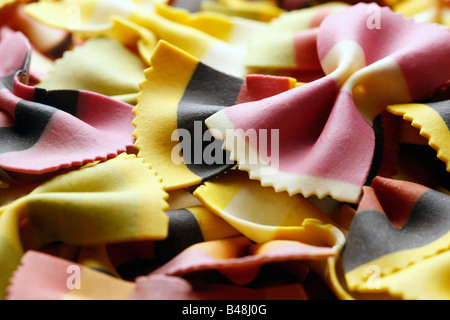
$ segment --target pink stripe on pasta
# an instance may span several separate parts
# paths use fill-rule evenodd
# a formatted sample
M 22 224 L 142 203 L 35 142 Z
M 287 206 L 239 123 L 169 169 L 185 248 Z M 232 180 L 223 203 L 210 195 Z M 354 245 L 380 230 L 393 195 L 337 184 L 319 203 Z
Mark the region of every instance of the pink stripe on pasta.
M 64 294 L 70 291 L 67 282 L 70 275 L 67 271 L 71 264 L 70 262 L 56 257 L 52 257 L 35 251 L 28 251 L 21 260 L 21 264 L 14 274 L 11 280 L 11 284 L 8 289 L 8 294 L 6 298 L 8 300 L 61 300 L 64 296 Z
M 97 160 L 104 160 L 114 156 L 118 153 L 126 151 L 126 148 L 133 146 L 133 138 L 131 135 L 131 131 L 125 132 L 118 130 L 115 133 L 110 126 L 109 131 L 102 131 L 64 112 L 60 111 L 52 117 L 39 141 L 32 147 L 23 151 L 5 153 L 0 155 L 0 167 L 11 171 L 33 173 L 43 173 L 52 171 L 62 168 L 81 165 L 85 163 Z

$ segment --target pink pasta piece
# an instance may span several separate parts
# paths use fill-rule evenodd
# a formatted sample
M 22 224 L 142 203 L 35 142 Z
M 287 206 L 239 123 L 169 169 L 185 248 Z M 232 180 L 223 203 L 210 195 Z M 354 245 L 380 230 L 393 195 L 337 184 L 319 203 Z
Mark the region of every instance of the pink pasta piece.
M 304 270 L 306 273 L 308 269 L 301 260 L 324 260 L 335 255 L 333 249 L 329 247 L 321 247 L 304 244 L 296 241 L 292 241 L 276 240 L 261 244 L 252 245 L 249 239 L 245 237 L 235 237 L 235 238 L 211 241 L 196 244 L 186 249 L 174 258 L 150 274 L 153 275 L 161 275 L 174 276 L 188 274 L 196 271 L 213 270 L 217 270 L 225 276 L 232 282 L 238 285 L 246 284 L 255 279 L 262 265 L 269 263 L 292 261 L 297 263 L 297 270 Z
M 331 196 L 340 201 L 356 203 L 360 197 L 362 187 L 366 182 L 374 159 L 375 145 L 374 122 L 390 103 L 404 103 L 429 96 L 443 85 L 450 77 L 450 31 L 431 24 L 419 23 L 374 4 L 369 5 L 361 3 L 325 18 L 320 25 L 317 37 L 317 51 L 325 76 L 315 81 L 269 98 L 233 106 L 216 113 L 206 120 L 207 127 L 224 141 L 224 148 L 230 152 L 232 160 L 238 161 L 239 169 L 250 172 L 250 178 L 260 180 L 263 186 L 273 186 L 276 191 L 286 191 L 292 194 L 301 193 L 306 196 L 315 195 L 319 197 Z M 277 132 L 279 139 L 267 141 L 258 138 L 258 133 L 262 131 Z M 256 139 L 251 139 L 251 134 L 256 134 Z
M 77 90 L 47 90 L 27 85 L 26 78 L 30 60 L 30 46 L 28 41 L 21 33 L 17 32 L 9 35 L 0 41 L 0 58 L 3 62 L 0 68 L 0 132 L 0 168 L 8 171 L 32 174 L 40 174 L 80 165 L 97 160 L 105 160 L 127 150 L 134 142 L 132 121 L 134 117 L 132 106 L 127 104 L 93 92 Z

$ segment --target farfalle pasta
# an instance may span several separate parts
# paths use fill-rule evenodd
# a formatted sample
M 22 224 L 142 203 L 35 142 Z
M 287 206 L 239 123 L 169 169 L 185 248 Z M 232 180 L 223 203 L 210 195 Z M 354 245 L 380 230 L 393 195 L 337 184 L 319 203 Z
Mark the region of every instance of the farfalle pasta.
M 243 300 L 251 299 L 256 300 L 279 300 L 288 299 L 305 300 L 306 296 L 302 287 L 295 284 L 282 285 L 256 289 L 220 283 L 204 284 L 200 286 L 195 282 L 176 277 L 160 275 L 152 275 L 139 277 L 136 282 L 126 281 L 109 276 L 105 274 L 61 258 L 35 251 L 28 251 L 22 259 L 22 264 L 14 276 L 8 295 L 9 300 L 117 300 Z M 75 279 L 66 279 L 68 270 L 71 275 L 82 274 L 83 283 L 77 283 Z M 41 280 L 47 283 L 46 291 L 42 291 L 40 287 Z M 25 287 L 36 289 L 34 290 L 24 290 Z
M 448 273 L 449 257 L 449 218 L 448 202 L 450 201 L 449 195 L 411 182 L 377 177 L 371 187 L 365 187 L 364 195 L 354 219 L 341 256 L 342 269 L 350 292 L 364 294 L 387 293 L 394 297 L 398 296 L 408 299 L 448 299 L 450 294 L 448 281 L 441 281 Z M 373 278 L 373 273 L 380 276 Z
M 323 247 L 307 245 L 297 241 L 279 240 L 275 240 L 260 244 L 253 244 L 247 237 L 238 237 L 234 238 L 212 241 L 197 244 L 188 248 L 164 265 L 152 272 L 152 275 L 170 275 L 172 276 L 207 270 L 216 270 L 221 273 L 233 283 L 239 285 L 247 284 L 254 280 L 259 270 L 263 264 L 270 263 L 288 261 L 302 265 L 302 261 L 297 262 L 296 260 L 325 260 L 335 255 L 335 251 L 330 247 Z
M 260 101 L 233 106 L 215 114 L 205 121 L 207 127 L 224 139 L 224 148 L 231 152 L 232 159 L 237 160 L 240 169 L 249 171 L 251 178 L 260 180 L 263 185 L 272 186 L 278 191 L 287 191 L 291 194 L 300 193 L 306 196 L 315 194 L 321 197 L 328 195 L 345 202 L 357 202 L 372 162 L 374 149 L 374 136 L 372 125 L 373 119 L 384 110 L 386 104 L 408 102 L 430 95 L 448 80 L 450 70 L 448 57 L 450 41 L 450 31 L 432 25 L 418 24 L 384 8 L 378 8 L 383 27 L 371 29 L 368 25 L 368 5 L 359 4 L 331 16 L 321 24 L 317 40 L 318 54 L 323 68 L 327 76 L 285 93 Z M 258 149 L 257 141 L 246 142 L 243 132 L 263 129 L 280 131 L 279 162 L 271 164 L 265 153 Z M 235 152 L 243 149 L 252 154 L 257 161 L 246 161 L 245 154 Z M 426 74 L 439 74 L 430 81 Z M 417 59 L 417 63 L 410 63 L 411 59 Z M 227 146 L 227 133 L 230 142 Z M 294 119 L 291 114 L 297 115 Z
M 4 9 L 1 15 L 2 27 L 6 27 L 12 30 L 22 32 L 31 43 L 34 50 L 53 58 L 57 58 L 66 50 L 70 47 L 72 40 L 71 34 L 65 30 L 48 26 L 37 21 L 25 13 L 26 4 L 18 2 L 20 3 L 15 6 L 11 6 Z
M 167 41 L 186 51 L 210 66 L 227 73 L 237 76 L 242 76 L 246 74 L 246 69 L 244 65 L 245 41 L 240 40 L 245 34 L 249 37 L 259 30 L 260 26 L 255 23 L 247 23 L 222 17 L 204 15 L 193 18 L 182 12 L 175 11 L 171 8 L 164 7 L 164 3 L 160 3 L 149 0 L 141 1 L 132 1 L 120 0 L 112 2 L 94 1 L 88 1 L 76 2 L 67 0 L 60 2 L 45 2 L 32 3 L 27 6 L 26 11 L 32 16 L 52 26 L 75 32 L 80 38 L 104 36 L 113 37 L 123 41 L 126 41 L 115 26 L 117 20 L 121 19 L 144 28 L 149 35 L 140 38 L 146 40 L 143 46 L 141 42 L 140 52 L 146 62 L 150 58 L 148 54 L 152 51 L 152 42 L 148 38 Z M 53 19 L 54 15 L 58 15 L 58 19 Z
M 261 77 L 256 75 L 245 80 L 240 77 L 235 77 L 211 68 L 194 57 L 166 42 L 160 42 L 152 57 L 151 63 L 152 67 L 146 71 L 146 80 L 141 85 L 141 91 L 136 98 L 138 103 L 133 110 L 136 116 L 133 122 L 136 127 L 134 134 L 136 141 L 135 145 L 139 152 L 139 156 L 143 158 L 154 168 L 162 173 L 163 181 L 168 191 L 195 185 L 235 166 L 234 161 L 229 161 L 229 155 L 221 150 L 221 141 L 213 139 L 203 122 L 207 117 L 226 107 L 241 101 L 259 100 L 264 97 L 288 90 L 296 86 L 295 78 Z
M 249 180 L 247 174 L 233 170 L 214 180 L 208 181 L 194 191 L 194 195 L 205 205 L 254 242 L 259 243 L 275 240 L 293 240 L 319 246 L 326 246 L 338 241 L 339 237 L 343 237 L 342 228 L 319 209 L 302 197 L 289 197 L 287 193 L 276 193 L 272 189 L 263 187 L 256 181 Z M 351 209 L 342 206 L 334 210 L 340 211 L 344 214 Z M 277 212 L 276 216 L 272 212 Z
M 39 82 L 39 87 L 48 90 L 56 90 L 65 89 L 82 90 L 94 92 L 108 96 L 114 99 L 132 104 L 135 104 L 135 97 L 139 90 L 139 83 L 144 80 L 143 70 L 148 66 L 141 59 L 131 52 L 118 41 L 112 38 L 101 37 L 89 39 L 83 45 L 66 52 L 64 56 L 56 62 L 47 75 L 41 78 Z M 67 77 L 68 72 L 71 76 Z
M 1 40 L 0 53 L 4 57 L 2 66 L 1 81 L 2 87 L 0 95 L 2 103 L 1 110 L 2 141 L 1 145 L 0 166 L 3 170 L 34 174 L 40 174 L 107 158 L 124 151 L 128 148 L 133 146 L 134 140 L 132 136 L 133 127 L 131 123 L 133 116 L 131 106 L 92 92 L 71 90 L 63 90 L 47 91 L 41 88 L 30 86 L 20 80 L 26 81 L 27 71 L 30 60 L 30 48 L 27 39 L 20 33 L 14 33 Z M 103 121 L 99 115 L 102 109 L 108 113 L 109 120 Z
M 56 241 L 77 245 L 90 245 L 148 239 L 163 239 L 167 236 L 168 218 L 164 213 L 168 208 L 167 195 L 163 189 L 160 178 L 145 165 L 141 159 L 123 154 L 104 163 L 74 171 L 54 178 L 41 185 L 28 194 L 2 207 L 0 216 L 1 258 L 1 294 L 4 296 L 9 277 L 18 265 L 24 252 L 31 249 L 39 249 Z
M 40 21 L 57 28 L 72 31 L 85 36 L 102 34 L 112 29 L 113 25 L 112 17 L 117 16 L 129 18 L 138 11 L 153 13 L 154 9 L 153 1 L 143 0 L 117 0 L 109 1 L 93 0 L 95 1 L 86 0 L 76 1 L 72 0 L 54 1 L 42 1 L 29 3 L 26 8 L 26 13 Z
M 33 0 L 11 1 L 0 1 L 0 299 L 12 300 L 193 300 L 165 311 L 176 316 L 199 313 L 194 300 L 202 300 L 208 315 L 225 314 L 206 300 L 255 300 L 244 311 L 270 315 L 272 304 L 256 300 L 449 300 L 449 213 L 450 177 L 449 162 L 450 34 L 448 22 L 448 1 L 384 0 L 377 1 L 125 0 Z

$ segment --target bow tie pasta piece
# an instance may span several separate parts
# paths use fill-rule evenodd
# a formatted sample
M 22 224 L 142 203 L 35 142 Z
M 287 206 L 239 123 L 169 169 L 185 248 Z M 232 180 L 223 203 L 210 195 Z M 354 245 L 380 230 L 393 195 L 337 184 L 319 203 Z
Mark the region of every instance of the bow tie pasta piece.
M 110 34 L 113 27 L 113 18 L 117 16 L 130 21 L 153 32 L 158 39 L 167 41 L 197 57 L 207 64 L 222 71 L 241 77 L 247 73 L 243 63 L 246 48 L 233 45 L 193 27 L 170 20 L 173 16 L 165 17 L 155 13 L 155 9 L 152 1 L 137 2 L 121 0 L 108 1 L 104 0 L 77 2 L 68 0 L 60 2 L 43 2 L 31 3 L 27 5 L 26 12 L 33 17 L 49 25 L 58 27 L 67 30 L 80 33 L 86 37 L 92 37 L 101 35 Z M 219 21 L 221 26 L 225 27 L 230 25 L 230 21 Z M 180 21 L 186 23 L 186 18 Z
M 157 275 L 176 276 L 185 275 L 196 271 L 217 270 L 235 284 L 240 285 L 247 284 L 256 278 L 260 269 L 264 264 L 285 261 L 296 261 L 300 269 L 303 263 L 301 260 L 325 260 L 336 255 L 335 251 L 331 248 L 325 247 L 312 246 L 295 241 L 281 240 L 273 241 L 261 244 L 253 244 L 250 240 L 245 237 L 236 237 L 234 238 L 204 242 L 196 244 L 186 249 L 177 256 L 164 265 L 152 272 L 150 275 Z
M 16 271 L 8 288 L 7 300 L 174 300 L 233 300 L 252 299 L 259 300 L 288 299 L 305 300 L 307 297 L 301 285 L 297 284 L 284 284 L 254 289 L 222 283 L 203 283 L 200 287 L 195 283 L 181 278 L 160 275 L 142 276 L 133 281 L 126 281 L 118 279 L 71 261 L 36 251 L 29 251 L 22 258 L 20 267 Z
M 27 195 L 1 208 L 0 219 L 1 272 L 2 296 L 9 277 L 19 262 L 24 251 L 39 248 L 56 241 L 78 245 L 92 245 L 136 240 L 153 239 L 161 240 L 167 237 L 168 225 L 168 218 L 165 212 L 168 207 L 166 200 L 168 194 L 163 191 L 160 178 L 144 164 L 141 159 L 126 155 L 119 155 L 118 157 L 99 164 L 74 171 L 57 177 L 43 184 Z
M 26 72 L 29 66 L 30 54 L 30 48 L 27 40 L 21 33 L 14 33 L 0 42 L 0 52 L 5 58 L 0 71 L 1 83 L 0 93 L 2 121 L 1 125 L 0 162 L 0 167 L 8 171 L 32 174 L 41 174 L 80 165 L 97 160 L 104 160 L 125 151 L 133 146 L 134 140 L 132 136 L 134 116 L 130 105 L 90 91 L 64 90 L 48 90 L 23 84 L 20 80 L 26 80 Z
M 139 90 L 139 83 L 144 80 L 144 76 L 143 72 L 147 65 L 133 53 L 116 40 L 111 38 L 104 37 L 88 39 L 83 45 L 66 52 L 62 58 L 57 60 L 53 68 L 49 71 L 48 75 L 41 80 L 37 86 L 48 90 L 70 89 L 77 90 L 83 90 L 95 92 L 128 103 L 135 104 L 135 97 Z
M 320 26 L 317 40 L 319 57 L 326 76 L 315 81 L 272 97 L 254 102 L 236 105 L 218 112 L 204 121 L 214 135 L 217 131 L 224 139 L 224 147 L 239 164 L 239 168 L 250 172 L 250 177 L 261 181 L 264 186 L 273 186 L 277 192 L 287 190 L 290 194 L 301 193 L 306 196 L 314 194 L 320 197 L 329 195 L 340 201 L 357 203 L 371 166 L 375 147 L 373 122 L 385 109 L 388 104 L 408 102 L 430 95 L 444 84 L 450 77 L 450 32 L 435 25 L 419 24 L 392 12 L 387 8 L 371 7 L 377 9 L 383 24 L 381 28 L 368 28 L 368 4 L 358 4 L 324 19 Z M 278 159 L 267 157 L 267 143 L 247 139 L 249 134 L 262 130 L 279 130 Z M 248 162 L 248 158 L 257 160 Z
M 290 194 L 301 193 L 307 197 L 314 194 L 321 198 L 330 195 L 341 201 L 356 202 L 360 192 L 360 185 L 364 184 L 371 164 L 374 146 L 372 142 L 373 130 L 352 105 L 351 97 L 342 94 L 336 108 L 332 108 L 337 95 L 336 83 L 329 76 L 269 98 L 230 107 L 211 116 L 205 122 L 213 135 L 224 139 L 224 147 L 239 164 L 239 169 L 250 172 L 250 178 L 260 180 L 263 186 L 274 186 L 276 191 L 286 191 Z M 334 163 L 339 158 L 339 167 Z
M 151 13 L 154 11 L 152 1 L 144 1 L 140 3 L 133 1 L 121 0 L 119 1 L 86 1 L 36 2 L 27 5 L 25 11 L 29 17 L 48 26 L 55 27 L 62 31 L 69 32 L 74 35 L 75 39 L 81 43 L 90 38 L 105 37 L 110 37 L 116 39 L 129 48 L 136 51 L 147 64 L 156 43 L 155 35 L 147 29 L 135 24 L 129 20 L 131 13 L 135 10 L 140 10 Z M 48 13 L 57 12 L 58 14 L 52 15 Z M 88 18 L 89 14 L 94 16 L 90 19 Z M 116 51 L 106 51 L 110 54 Z M 94 9 L 89 7 L 94 5 Z
M 133 110 L 136 116 L 133 122 L 136 128 L 134 135 L 136 139 L 135 147 L 139 150 L 138 156 L 144 158 L 151 166 L 159 171 L 167 190 L 198 184 L 204 179 L 228 169 L 233 166 L 233 162 L 226 164 L 226 158 L 219 154 L 223 162 L 213 166 L 204 164 L 203 155 L 202 140 L 206 131 L 203 122 L 206 117 L 225 106 L 234 104 L 243 80 L 219 73 L 209 68 L 191 56 L 165 42 L 160 42 L 152 57 L 151 62 L 152 67 L 146 71 L 146 80 L 141 86 L 141 91 L 137 97 L 138 103 Z M 183 149 L 179 143 L 179 137 L 185 132 L 185 143 L 194 136 L 194 130 L 201 142 L 197 147 L 201 148 L 199 153 L 191 153 L 191 144 Z M 218 94 L 222 86 L 229 86 L 221 98 Z M 200 157 L 200 160 L 193 160 L 194 156 Z M 204 76 L 212 72 L 212 77 Z M 182 159 L 178 153 L 183 151 Z M 182 149 L 177 150 L 177 146 Z
M 137 98 L 138 103 L 133 110 L 136 116 L 133 122 L 136 127 L 134 134 L 136 138 L 135 146 L 139 151 L 138 156 L 143 158 L 159 172 L 168 191 L 198 184 L 236 165 L 221 148 L 221 142 L 215 139 L 211 139 L 211 135 L 204 125 L 204 119 L 224 108 L 242 101 L 249 101 L 291 89 L 297 85 L 295 79 L 258 76 L 250 76 L 245 79 L 228 75 L 209 67 L 185 52 L 162 40 L 158 45 L 151 59 L 151 68 L 146 71 L 146 80 L 141 85 L 141 90 Z
M 350 293 L 370 295 L 387 293 L 391 298 L 400 297 L 404 299 L 449 299 L 449 281 L 441 281 L 449 276 L 449 234 L 450 229 L 449 218 L 449 195 L 412 182 L 376 177 L 371 187 L 364 187 L 364 194 L 354 219 L 341 256 L 341 262 L 346 281 Z
M 320 210 L 301 196 L 290 196 L 285 192 L 275 193 L 272 188 L 262 187 L 259 182 L 249 179 L 247 173 L 233 170 L 216 179 L 206 182 L 194 191 L 194 195 L 207 207 L 254 242 L 261 243 L 280 239 L 298 241 L 312 245 L 323 246 L 333 246 L 344 237 L 336 223 Z
M 73 33 L 81 39 L 103 36 L 113 37 L 128 46 L 132 41 L 137 41 L 138 50 L 143 60 L 147 62 L 154 47 L 155 37 L 169 42 L 185 50 L 222 71 L 241 76 L 247 73 L 242 63 L 236 63 L 242 61 L 248 40 L 252 35 L 261 29 L 264 24 L 256 21 L 203 12 L 194 14 L 173 7 L 161 2 L 120 0 L 108 1 L 74 1 L 67 0 L 59 2 L 39 2 L 28 4 L 25 12 L 32 17 L 50 26 L 57 27 Z
M 182 14 L 172 13 L 159 4 L 159 11 L 162 15 L 155 12 L 155 7 L 152 1 L 135 2 L 126 0 L 120 0 L 108 1 L 104 0 L 75 2 L 68 0 L 60 2 L 40 2 L 28 4 L 26 10 L 29 15 L 51 26 L 56 26 L 62 29 L 80 33 L 83 37 L 94 37 L 102 35 L 117 36 L 114 32 L 114 19 L 121 18 L 136 24 L 154 34 L 158 40 L 164 40 L 188 52 L 213 67 L 236 76 L 244 76 L 247 72 L 243 62 L 246 49 L 245 45 L 227 42 L 221 39 L 232 40 L 232 35 L 235 23 L 229 19 L 204 16 L 196 18 L 188 17 Z M 211 35 L 203 31 L 210 22 L 219 27 L 223 32 Z M 254 28 L 248 23 L 241 23 L 236 27 L 236 31 L 251 33 Z M 149 47 L 142 53 L 147 54 Z M 144 61 L 148 60 L 149 56 L 145 56 Z M 212 30 L 210 25 L 207 30 Z

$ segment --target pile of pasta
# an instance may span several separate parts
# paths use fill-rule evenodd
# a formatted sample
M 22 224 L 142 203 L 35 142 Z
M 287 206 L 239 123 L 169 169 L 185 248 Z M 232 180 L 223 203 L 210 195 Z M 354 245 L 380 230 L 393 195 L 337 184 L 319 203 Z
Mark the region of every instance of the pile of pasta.
M 38 299 L 171 300 L 409 300 L 450 299 L 450 264 L 450 2 L 442 0 L 331 1 L 159 0 L 94 0 L 24 1 L 0 0 L 0 298 L 8 300 Z

